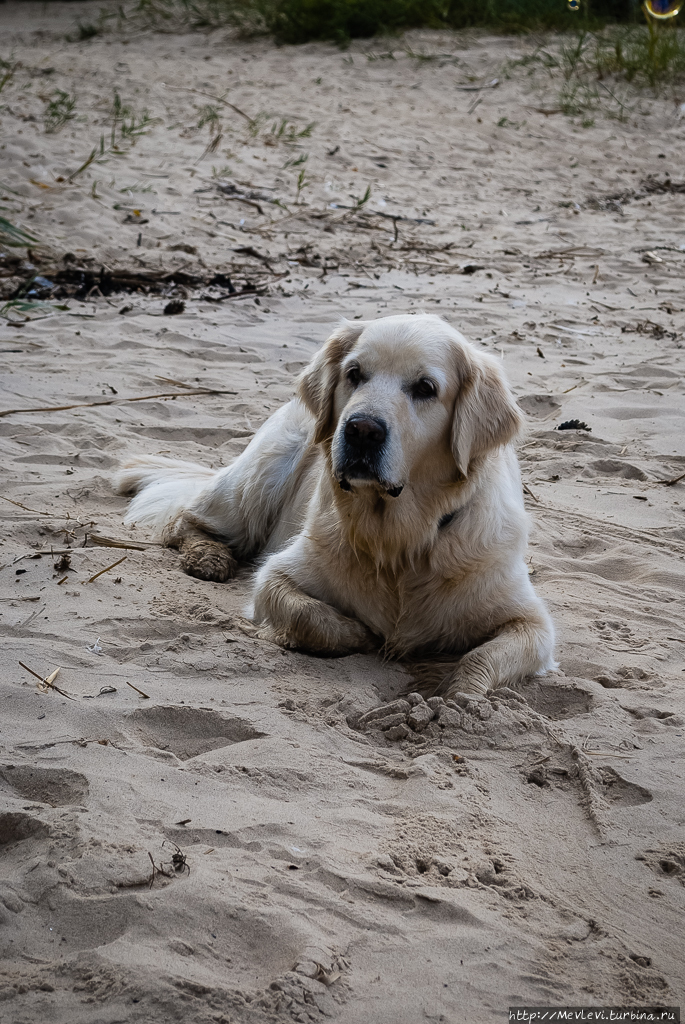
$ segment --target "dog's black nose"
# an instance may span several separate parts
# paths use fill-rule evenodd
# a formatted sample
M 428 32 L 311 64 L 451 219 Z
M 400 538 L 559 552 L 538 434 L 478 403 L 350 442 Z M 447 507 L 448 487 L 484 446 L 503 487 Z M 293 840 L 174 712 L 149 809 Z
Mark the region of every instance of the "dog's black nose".
M 386 439 L 387 429 L 383 421 L 362 415 L 353 415 L 346 423 L 344 432 L 346 441 L 351 445 L 358 448 L 380 447 Z

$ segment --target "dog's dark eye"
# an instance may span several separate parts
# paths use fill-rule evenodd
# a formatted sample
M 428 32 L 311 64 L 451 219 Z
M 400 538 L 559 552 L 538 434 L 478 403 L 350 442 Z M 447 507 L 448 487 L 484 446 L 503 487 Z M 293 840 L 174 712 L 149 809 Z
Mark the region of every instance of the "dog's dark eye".
M 425 377 L 414 384 L 411 388 L 412 397 L 416 399 L 425 399 L 434 397 L 437 393 L 436 385 L 430 380 Z
M 346 375 L 348 382 L 352 385 L 356 387 L 360 383 L 362 378 L 360 369 L 355 365 L 348 370 Z

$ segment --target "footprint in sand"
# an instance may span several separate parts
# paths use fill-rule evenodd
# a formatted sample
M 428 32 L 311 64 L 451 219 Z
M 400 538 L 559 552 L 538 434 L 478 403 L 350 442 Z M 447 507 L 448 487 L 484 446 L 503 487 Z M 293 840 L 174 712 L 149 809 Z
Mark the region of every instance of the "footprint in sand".
M 41 837 L 47 834 L 48 830 L 47 824 L 39 819 L 28 814 L 20 812 L 8 812 L 0 814 L 0 847 L 34 837 Z
M 47 804 L 54 807 L 82 803 L 89 790 L 88 781 L 84 775 L 64 768 L 44 768 L 27 765 L 0 765 L 0 779 L 24 799 Z
M 125 723 L 135 734 L 136 739 L 149 747 L 164 751 L 169 751 L 181 760 L 187 760 L 212 750 L 249 740 L 262 738 L 267 734 L 255 728 L 248 720 L 236 717 L 228 718 L 210 710 L 203 710 L 186 707 L 161 706 L 137 710 L 126 716 Z
M 562 685 L 558 682 L 550 683 L 541 682 L 533 679 L 525 683 L 521 688 L 521 693 L 532 708 L 540 714 L 551 720 L 561 720 L 588 713 L 592 710 L 594 702 L 592 693 L 580 687 L 574 686 Z
M 629 463 L 616 459 L 602 459 L 591 462 L 582 472 L 580 477 L 588 477 L 593 478 L 607 476 L 619 477 L 623 479 L 644 481 L 648 479 L 647 475 L 640 468 Z
M 610 689 L 624 688 L 629 689 L 647 689 L 664 685 L 662 681 L 657 678 L 653 672 L 646 670 L 639 666 L 622 666 L 612 673 L 605 673 L 595 677 L 595 681 L 605 688 Z
M 612 767 L 606 766 L 598 769 L 603 784 L 604 796 L 611 806 L 618 807 L 629 807 L 651 802 L 653 798 L 651 791 L 625 779 Z
M 662 878 L 675 878 L 685 887 L 685 842 L 676 842 L 663 845 L 647 850 L 643 853 L 637 854 L 635 859 L 643 862 L 658 876 Z
M 527 415 L 540 419 L 545 419 L 562 407 L 552 396 L 545 394 L 532 394 L 521 397 L 518 401 L 519 406 Z

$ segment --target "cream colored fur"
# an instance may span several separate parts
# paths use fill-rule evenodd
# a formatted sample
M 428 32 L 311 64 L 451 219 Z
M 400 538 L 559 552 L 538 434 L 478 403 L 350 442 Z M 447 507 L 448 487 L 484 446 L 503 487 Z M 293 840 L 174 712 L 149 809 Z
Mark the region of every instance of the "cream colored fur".
M 553 668 L 553 628 L 547 612 L 532 588 L 525 561 L 528 529 L 517 460 L 512 445 L 522 420 L 497 361 L 479 351 L 437 316 L 393 316 L 370 322 L 342 322 L 300 377 L 298 396 L 269 419 L 234 464 L 217 472 L 173 460 L 142 456 L 124 466 L 118 479 L 119 490 L 136 493 L 126 519 L 158 528 L 167 543 L 180 548 L 185 570 L 201 578 L 225 580 L 233 573 L 236 559 L 263 557 L 255 582 L 254 609 L 264 635 L 283 645 L 326 655 L 378 649 L 390 657 L 435 662 L 443 677 L 438 693 L 486 691 Z M 345 423 L 354 415 L 374 417 L 388 426 L 376 479 L 345 479 Z M 438 389 L 435 397 L 417 398 L 411 388 L 426 378 Z

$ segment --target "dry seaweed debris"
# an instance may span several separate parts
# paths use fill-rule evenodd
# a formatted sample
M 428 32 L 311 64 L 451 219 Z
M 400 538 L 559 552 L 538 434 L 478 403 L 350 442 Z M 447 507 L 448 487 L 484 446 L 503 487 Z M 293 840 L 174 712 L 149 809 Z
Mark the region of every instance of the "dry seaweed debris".
M 685 193 L 685 182 L 679 182 L 673 181 L 668 177 L 661 181 L 651 176 L 642 180 L 637 187 L 602 196 L 591 197 L 586 201 L 589 207 L 601 210 L 622 213 L 622 207 L 628 203 L 641 200 L 655 194 L 674 194 Z
M 266 265 L 258 268 L 239 260 L 232 261 L 220 270 L 207 268 L 198 257 L 190 269 L 165 266 L 163 260 L 158 267 L 134 268 L 127 265 L 108 267 L 98 263 L 93 256 L 78 257 L 69 251 L 58 258 L 53 255 L 34 253 L 32 263 L 10 255 L 4 260 L 0 269 L 0 297 L 10 300 L 26 299 L 37 300 L 68 298 L 83 301 L 95 296 L 104 297 L 119 293 L 168 296 L 172 300 L 181 290 L 183 298 L 188 289 L 213 288 L 221 300 L 248 298 L 266 291 L 270 278 L 283 276 Z
M 187 857 L 176 843 L 170 840 L 164 840 L 163 845 L 169 845 L 173 847 L 174 851 L 171 858 L 173 866 L 176 872 L 182 873 L 187 870 L 190 875 L 190 868 L 187 862 Z
M 67 551 L 61 553 L 53 564 L 56 573 L 62 573 L 68 570 L 74 571 L 71 568 L 71 552 Z

